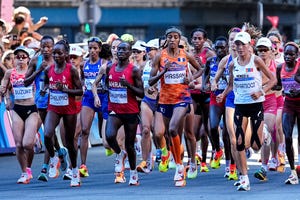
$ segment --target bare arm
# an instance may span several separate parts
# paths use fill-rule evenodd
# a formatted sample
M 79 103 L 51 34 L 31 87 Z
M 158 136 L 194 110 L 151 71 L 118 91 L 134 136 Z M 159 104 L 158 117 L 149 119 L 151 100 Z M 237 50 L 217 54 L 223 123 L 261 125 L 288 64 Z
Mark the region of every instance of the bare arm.
M 224 72 L 226 67 L 226 63 L 228 62 L 228 59 L 230 55 L 227 56 L 224 57 L 224 59 L 223 57 L 219 63 L 217 72 L 214 79 L 213 80 L 211 84 L 211 90 L 214 91 L 218 89 L 218 84 L 216 83 L 218 83 L 220 78 Z
M 153 61 L 152 69 L 151 69 L 149 81 L 148 81 L 150 86 L 152 86 L 159 81 L 162 76 L 167 72 L 167 66 L 165 66 L 164 70 L 158 73 L 159 69 L 161 55 L 159 52 L 155 57 Z
M 262 89 L 264 90 L 260 92 L 263 94 L 262 95 L 270 90 L 271 90 L 271 89 L 275 84 L 276 86 L 277 81 L 275 77 L 265 64 L 261 58 L 257 56 L 255 56 L 255 61 L 254 59 L 255 64 L 259 70 L 261 70 L 264 74 L 269 80 L 264 84 Z
M 132 72 L 132 77 L 134 81 L 134 84 L 132 85 L 125 80 L 125 78 L 120 78 L 120 81 L 122 85 L 127 87 L 128 89 L 132 90 L 134 94 L 138 97 L 143 98 L 144 96 L 144 92 L 143 81 L 142 81 L 140 69 L 138 67 L 134 67 L 133 71 Z

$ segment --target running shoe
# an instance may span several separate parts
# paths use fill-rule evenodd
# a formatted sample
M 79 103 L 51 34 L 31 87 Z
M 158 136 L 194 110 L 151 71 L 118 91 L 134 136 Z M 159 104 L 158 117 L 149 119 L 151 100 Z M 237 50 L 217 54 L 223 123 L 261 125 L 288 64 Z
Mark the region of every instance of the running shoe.
M 63 180 L 72 180 L 72 176 L 73 174 L 71 169 L 69 167 L 66 171 L 66 172 L 63 176 Z
M 239 181 L 238 181 L 239 183 L 235 186 L 237 186 L 237 190 L 240 191 L 249 191 L 250 189 L 250 184 L 248 179 L 247 181 L 245 177 L 241 176 Z
M 272 158 L 270 162 L 269 161 L 269 166 L 268 167 L 269 171 L 277 171 L 278 162 L 276 158 Z
M 224 178 L 229 178 L 230 170 L 230 168 L 228 167 L 226 167 L 225 170 Z
M 176 171 L 174 176 L 175 186 L 178 187 L 182 187 L 186 185 L 185 175 L 186 177 L 184 166 L 182 164 L 178 164 L 177 166 L 176 164 Z
M 293 184 L 291 185 L 299 184 L 299 182 L 297 174 L 293 174 L 293 171 L 291 174 L 285 182 L 285 184 Z
M 73 169 L 72 172 L 72 176 L 70 184 L 71 187 L 79 187 L 81 184 L 79 172 L 77 168 L 75 169 Z
M 193 179 L 197 177 L 197 165 L 194 163 L 190 163 L 189 168 L 187 172 L 187 178 L 189 179 Z
M 41 171 L 41 172 L 38 177 L 37 179 L 41 181 L 47 182 L 48 180 L 47 173 L 47 169 L 45 168 L 44 167 Z
M 238 191 L 249 191 L 250 189 L 250 184 L 248 183 L 243 182 L 241 183 L 240 184 L 237 188 Z
M 266 181 L 267 179 L 267 174 L 266 170 L 262 167 L 254 173 L 254 177 L 262 181 Z
M 149 169 L 146 161 L 142 161 L 137 167 L 137 171 L 143 173 L 150 173 L 150 169 Z
M 167 156 L 163 156 L 162 154 L 161 158 L 161 162 L 159 164 L 159 171 L 162 172 L 166 172 L 168 171 L 168 167 L 170 155 L 170 152 L 168 152 Z
M 61 166 L 60 164 L 60 168 L 63 172 L 64 171 L 68 168 L 69 163 L 68 162 L 68 152 L 67 148 L 63 147 L 60 148 L 60 153 L 62 154 L 58 155 L 60 160 Z
M 27 173 L 25 172 L 26 173 L 22 173 L 21 176 L 17 181 L 18 184 L 28 184 L 30 182 L 30 178 L 29 178 Z
M 59 158 L 55 156 L 56 157 L 50 158 L 50 162 L 49 175 L 50 178 L 57 178 L 59 175 L 60 162 Z
M 201 154 L 195 153 L 195 158 L 197 165 L 201 165 L 202 157 L 199 155 Z
M 156 152 L 156 156 L 155 161 L 157 162 L 161 162 L 162 149 L 161 151 L 161 149 L 157 149 Z
M 231 169 L 228 177 L 228 180 L 238 180 L 238 177 L 236 169 L 233 169 L 232 171 Z
M 31 168 L 27 167 L 26 170 L 27 174 L 29 179 L 33 179 L 32 171 Z
M 263 129 L 263 140 L 265 145 L 270 145 L 272 138 L 272 137 L 268 129 L 266 124 L 264 124 Z
M 216 152 L 214 158 L 211 163 L 211 167 L 214 169 L 216 169 L 220 168 L 220 162 L 222 158 L 223 154 L 223 152 L 221 148 L 220 150 Z
M 106 156 L 110 156 L 114 154 L 114 151 L 112 149 L 108 148 L 106 148 L 105 151 Z
M 130 164 L 128 158 L 129 157 L 126 157 L 124 162 L 124 166 L 125 170 L 130 170 Z
M 207 163 L 201 163 L 200 172 L 209 172 L 209 170 L 206 164 Z
M 169 162 L 168 167 L 170 169 L 176 169 L 176 164 L 174 158 L 172 154 L 170 154 Z
M 123 151 L 122 151 L 118 154 L 116 154 L 115 165 L 115 172 L 123 172 L 124 170 L 124 164 L 126 156 L 126 153 Z
M 238 181 L 234 182 L 234 184 L 232 185 L 236 186 L 240 186 L 241 184 L 241 180 L 239 179 Z
M 285 165 L 285 152 L 283 151 L 278 150 L 277 156 L 278 154 L 278 160 L 280 165 Z
M 88 177 L 89 175 L 87 166 L 84 164 L 82 164 L 79 169 L 80 178 L 81 177 Z
M 123 170 L 122 172 L 115 172 L 115 178 L 114 182 L 115 184 L 120 183 L 125 183 L 126 181 L 126 179 L 124 175 L 124 174 Z
M 130 170 L 130 176 L 129 185 L 132 186 L 138 186 L 139 185 L 138 174 L 136 170 Z

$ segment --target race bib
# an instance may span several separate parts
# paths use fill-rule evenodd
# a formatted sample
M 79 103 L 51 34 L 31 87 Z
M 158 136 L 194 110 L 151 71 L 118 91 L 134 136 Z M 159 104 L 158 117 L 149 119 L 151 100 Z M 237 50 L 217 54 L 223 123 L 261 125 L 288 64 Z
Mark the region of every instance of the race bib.
M 69 101 L 68 94 L 60 91 L 50 91 L 50 102 L 49 100 L 50 105 L 59 106 L 65 106 L 69 105 Z
M 109 97 L 111 102 L 113 103 L 124 104 L 128 103 L 127 96 L 127 88 L 113 88 L 115 89 L 110 89 L 109 92 Z
M 14 89 L 14 97 L 16 100 L 25 99 L 33 98 L 33 90 L 32 86 L 27 87 L 21 86 L 20 87 L 16 87 L 12 88 Z
M 90 79 L 86 78 L 85 81 L 85 85 L 87 89 L 88 90 L 92 90 L 92 84 L 94 83 L 95 79 Z
M 166 84 L 179 84 L 184 83 L 184 79 L 186 75 L 186 71 L 185 70 L 181 70 L 179 71 L 167 71 L 164 75 L 164 80 Z

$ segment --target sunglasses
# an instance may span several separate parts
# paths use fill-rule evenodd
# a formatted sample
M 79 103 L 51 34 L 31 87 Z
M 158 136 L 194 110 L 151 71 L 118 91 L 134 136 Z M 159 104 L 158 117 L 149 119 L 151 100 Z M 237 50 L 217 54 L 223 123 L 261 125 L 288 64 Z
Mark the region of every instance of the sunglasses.
M 88 39 L 88 43 L 93 42 L 102 43 L 101 39 L 97 37 L 91 37 Z
M 23 60 L 29 58 L 27 56 L 23 55 L 16 55 L 16 59 L 22 59 Z
M 69 59 L 76 59 L 80 56 L 73 55 L 68 56 L 71 58 Z
M 132 51 L 135 55 L 135 53 L 139 54 L 143 52 L 139 50 L 134 50 Z
M 264 49 L 257 49 L 257 52 L 267 52 L 271 49 L 266 48 L 262 48 Z
M 228 35 L 233 32 L 237 33 L 242 31 L 241 30 L 241 29 L 237 27 L 235 27 L 231 28 L 228 32 Z

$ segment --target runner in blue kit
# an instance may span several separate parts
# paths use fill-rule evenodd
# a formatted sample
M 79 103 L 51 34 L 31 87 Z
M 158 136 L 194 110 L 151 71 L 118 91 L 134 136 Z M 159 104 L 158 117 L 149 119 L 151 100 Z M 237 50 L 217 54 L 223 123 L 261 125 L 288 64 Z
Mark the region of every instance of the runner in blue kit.
M 99 72 L 99 70 L 103 63 L 103 59 L 100 58 L 100 54 L 102 45 L 102 41 L 96 37 L 91 37 L 88 41 L 89 58 L 84 65 L 83 69 L 84 79 L 84 85 L 86 90 L 84 93 L 82 101 L 81 118 L 81 124 L 82 128 L 80 148 L 81 161 L 81 165 L 79 170 L 82 177 L 86 177 L 89 176 L 88 169 L 86 165 L 86 161 L 88 146 L 88 138 L 95 113 L 97 113 L 99 121 L 103 116 L 103 121 L 102 127 L 97 127 L 100 129 L 98 130 L 105 131 L 101 128 L 105 127 L 106 121 L 108 117 L 108 113 L 107 109 L 108 103 L 108 91 L 103 88 L 98 88 L 98 93 L 97 95 L 101 101 L 101 107 L 95 107 L 94 102 L 94 96 L 92 90 L 92 85 L 96 78 Z

